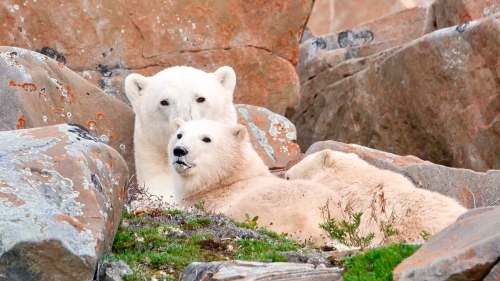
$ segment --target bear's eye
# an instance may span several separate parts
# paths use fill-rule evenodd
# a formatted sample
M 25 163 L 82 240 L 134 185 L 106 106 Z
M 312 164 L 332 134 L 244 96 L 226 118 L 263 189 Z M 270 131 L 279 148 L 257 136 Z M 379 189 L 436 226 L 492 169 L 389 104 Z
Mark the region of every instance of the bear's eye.
M 180 133 L 178 134 L 177 135 L 177 139 L 181 139 L 183 135 Z
M 199 97 L 195 100 L 199 103 L 203 103 L 206 99 L 203 97 Z
M 162 106 L 168 106 L 169 104 L 168 100 L 164 99 L 165 100 L 161 100 L 160 103 Z
M 205 137 L 201 140 L 206 143 L 210 143 L 211 141 L 212 140 L 208 137 Z

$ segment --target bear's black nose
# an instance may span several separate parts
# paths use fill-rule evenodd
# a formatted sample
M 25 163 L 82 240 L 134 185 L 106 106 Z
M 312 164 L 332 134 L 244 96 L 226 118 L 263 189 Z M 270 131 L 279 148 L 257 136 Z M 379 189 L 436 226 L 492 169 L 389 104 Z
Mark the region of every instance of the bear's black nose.
M 179 157 L 181 157 L 187 155 L 188 153 L 187 149 L 183 147 L 178 146 L 174 148 L 173 152 L 174 156 Z

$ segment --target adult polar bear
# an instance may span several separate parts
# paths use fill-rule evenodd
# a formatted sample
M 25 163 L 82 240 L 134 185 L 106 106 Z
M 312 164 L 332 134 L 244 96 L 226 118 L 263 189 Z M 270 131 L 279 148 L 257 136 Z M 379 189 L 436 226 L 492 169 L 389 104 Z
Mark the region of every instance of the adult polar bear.
M 304 240 L 311 238 L 316 243 L 325 242 L 324 234 L 318 225 L 323 222 L 322 208 L 330 199 L 331 205 L 330 214 L 339 221 L 345 214 L 344 208 L 337 206 L 350 198 L 360 204 L 360 209 L 355 209 L 356 212 L 369 210 L 373 198 L 379 199 L 378 189 L 358 183 L 351 183 L 351 177 L 344 183 L 341 178 L 334 182 L 327 182 L 330 186 L 306 180 L 294 180 L 288 181 L 275 177 L 270 173 L 249 142 L 246 128 L 240 125 L 228 125 L 209 120 L 196 120 L 182 124 L 170 141 L 169 148 L 170 158 L 175 171 L 176 188 L 185 205 L 191 205 L 203 200 L 209 210 L 223 213 L 237 220 L 243 220 L 246 214 L 259 216 L 259 223 L 276 231 L 289 233 L 293 238 Z M 422 241 L 421 232 L 426 231 L 433 234 L 455 221 L 466 210 L 455 201 L 442 195 L 411 187 L 407 189 L 395 189 L 390 192 L 400 193 L 399 197 L 389 198 L 398 218 L 393 223 L 397 230 L 401 230 L 397 239 L 407 241 Z M 364 174 L 367 169 L 379 168 L 361 165 L 361 159 L 352 159 L 348 157 L 335 157 L 331 161 L 342 167 L 349 167 L 353 170 L 359 169 L 357 182 L 362 182 L 373 173 Z M 371 232 L 375 234 L 372 245 L 376 245 L 384 241 L 384 229 L 369 216 L 364 216 L 361 222 L 360 233 L 366 235 Z M 379 218 L 385 217 L 385 211 L 375 206 L 369 214 Z M 347 196 L 342 190 L 350 186 L 356 190 Z M 382 184 L 391 185 L 392 177 L 384 177 Z M 394 172 L 395 184 L 399 184 L 399 179 Z M 363 196 L 355 196 L 359 191 Z M 365 194 L 373 191 L 370 197 Z M 393 199 L 401 200 L 400 204 Z
M 149 193 L 158 196 L 162 196 L 165 201 L 171 203 L 177 203 L 172 188 L 172 179 L 168 157 L 167 148 L 168 141 L 175 130 L 174 120 L 178 118 L 185 121 L 197 119 L 209 119 L 231 124 L 237 124 L 237 114 L 232 101 L 236 83 L 236 75 L 233 69 L 228 66 L 221 67 L 211 74 L 195 68 L 184 66 L 176 66 L 164 70 L 150 77 L 146 77 L 136 73 L 128 75 L 125 80 L 125 91 L 135 113 L 134 149 L 137 181 L 139 185 L 144 186 Z

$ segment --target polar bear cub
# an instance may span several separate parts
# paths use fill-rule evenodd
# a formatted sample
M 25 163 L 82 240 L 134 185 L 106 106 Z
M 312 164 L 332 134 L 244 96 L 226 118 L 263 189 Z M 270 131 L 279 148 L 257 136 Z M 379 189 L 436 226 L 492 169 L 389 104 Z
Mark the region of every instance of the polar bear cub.
M 378 168 L 370 164 L 353 153 L 345 153 L 327 149 L 309 155 L 288 170 L 285 175 L 287 179 L 306 179 L 321 183 L 331 188 L 334 192 L 342 197 L 342 202 L 354 210 L 363 212 L 362 221 L 367 224 L 374 224 L 373 227 L 380 223 L 391 224 L 395 227 L 398 233 L 394 238 L 402 240 L 419 241 L 423 231 L 429 234 L 435 234 L 454 222 L 467 210 L 453 199 L 438 193 L 416 187 L 409 179 L 395 172 Z
M 237 124 L 236 110 L 233 104 L 233 98 L 236 82 L 236 75 L 232 67 L 224 66 L 211 73 L 187 66 L 176 66 L 164 70 L 150 77 L 146 77 L 139 74 L 131 74 L 125 78 L 125 91 L 135 113 L 134 149 L 137 181 L 139 185 L 143 186 L 153 195 L 162 196 L 164 200 L 170 203 L 175 203 L 172 177 L 170 173 L 168 155 L 166 148 L 171 136 L 176 129 L 174 120 L 178 118 L 186 121 L 197 119 L 210 119 L 219 121 L 229 124 Z
M 244 220 L 246 214 L 259 217 L 259 224 L 270 228 L 278 232 L 285 232 L 299 240 L 311 239 L 316 242 L 325 242 L 325 235 L 319 226 L 321 222 L 321 211 L 318 207 L 325 204 L 327 199 L 336 195 L 327 188 L 314 182 L 301 180 L 289 181 L 273 176 L 251 145 L 246 128 L 241 125 L 229 125 L 209 120 L 196 120 L 183 123 L 172 138 L 169 147 L 170 158 L 175 174 L 177 196 L 182 199 L 182 204 L 187 207 L 203 201 L 208 210 L 224 214 L 236 220 Z

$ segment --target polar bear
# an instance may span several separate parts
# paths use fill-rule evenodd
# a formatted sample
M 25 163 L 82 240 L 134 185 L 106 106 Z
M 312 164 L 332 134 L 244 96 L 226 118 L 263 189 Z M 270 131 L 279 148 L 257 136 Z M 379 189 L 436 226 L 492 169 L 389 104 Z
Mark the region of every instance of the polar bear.
M 309 155 L 288 170 L 285 174 L 286 179 L 291 180 L 304 179 L 311 180 L 326 185 L 342 197 L 341 199 L 345 204 L 349 203 L 352 209 L 364 212 L 362 220 L 378 223 L 392 224 L 396 229 L 398 233 L 394 238 L 418 242 L 423 231 L 429 234 L 435 234 L 454 222 L 461 215 L 468 210 L 453 199 L 438 193 L 418 188 L 407 178 L 402 175 L 392 171 L 381 169 L 370 164 L 353 153 L 345 153 L 327 149 Z
M 221 67 L 211 74 L 195 68 L 184 66 L 176 66 L 165 69 L 149 78 L 136 73 L 128 75 L 125 80 L 125 91 L 135 114 L 134 149 L 137 182 L 140 186 L 144 186 L 150 194 L 163 197 L 164 202 L 173 203 L 177 202 L 172 190 L 173 185 L 166 148 L 169 140 L 175 129 L 174 120 L 178 118 L 186 121 L 196 119 L 210 119 L 219 121 L 229 124 L 237 124 L 237 114 L 232 101 L 236 83 L 236 75 L 233 69 L 228 66 Z
M 176 197 L 182 198 L 182 207 L 189 207 L 203 200 L 207 210 L 224 214 L 236 220 L 245 220 L 246 214 L 259 217 L 258 221 L 260 225 L 268 227 L 278 232 L 284 232 L 299 240 L 310 240 L 319 243 L 325 242 L 325 235 L 319 226 L 321 222 L 321 211 L 318 207 L 326 202 L 327 198 L 336 196 L 328 188 L 311 181 L 287 181 L 272 175 L 251 144 L 249 140 L 247 129 L 241 125 L 229 125 L 210 120 L 197 120 L 186 122 L 180 122 L 180 127 L 172 138 L 169 145 L 169 158 L 172 162 L 172 167 L 175 180 Z
M 169 143 L 169 158 L 172 164 L 176 191 L 184 206 L 191 206 L 202 200 L 208 210 L 222 213 L 236 220 L 243 220 L 248 215 L 259 217 L 259 224 L 270 228 L 275 231 L 289 233 L 291 237 L 302 241 L 307 240 L 320 244 L 327 242 L 326 234 L 319 226 L 325 220 L 325 207 L 328 207 L 328 216 L 339 221 L 345 219 L 347 204 L 355 212 L 364 212 L 359 229 L 359 235 L 366 236 L 373 232 L 374 238 L 370 245 L 374 246 L 387 242 L 386 227 L 389 222 L 398 233 L 392 239 L 410 242 L 421 242 L 423 233 L 433 234 L 455 221 L 466 210 L 455 201 L 442 195 L 416 188 L 397 174 L 387 174 L 377 179 L 377 175 L 383 172 L 351 154 L 324 152 L 306 158 L 306 162 L 312 170 L 322 171 L 329 167 L 329 174 L 344 168 L 345 178 L 330 175 L 331 180 L 324 180 L 325 184 L 303 179 L 286 180 L 273 176 L 250 144 L 246 128 L 240 125 L 229 125 L 210 120 L 197 120 L 184 123 L 180 122 L 179 128 Z M 286 176 L 293 177 L 302 165 L 301 163 Z M 350 170 L 361 169 L 357 174 Z M 310 169 L 306 167 L 300 171 L 306 172 Z

